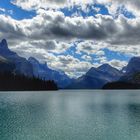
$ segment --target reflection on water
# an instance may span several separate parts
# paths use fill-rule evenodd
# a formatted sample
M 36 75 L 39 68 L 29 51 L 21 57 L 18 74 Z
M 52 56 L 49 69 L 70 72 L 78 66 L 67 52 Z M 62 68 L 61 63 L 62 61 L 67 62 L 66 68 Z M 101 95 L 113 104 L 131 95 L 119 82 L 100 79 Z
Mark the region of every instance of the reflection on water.
M 140 140 L 140 95 L 139 91 L 92 91 L 67 91 L 45 92 L 19 92 L 0 93 L 0 140 Z

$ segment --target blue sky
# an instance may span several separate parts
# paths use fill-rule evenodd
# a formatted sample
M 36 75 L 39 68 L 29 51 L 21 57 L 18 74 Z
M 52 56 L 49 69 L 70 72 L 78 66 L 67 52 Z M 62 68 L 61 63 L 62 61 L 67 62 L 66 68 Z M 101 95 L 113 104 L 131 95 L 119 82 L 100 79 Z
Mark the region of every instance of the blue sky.
M 35 10 L 31 11 L 24 10 L 19 7 L 16 6 L 11 3 L 10 0 L 2 0 L 4 1 L 0 1 L 0 8 L 5 9 L 5 13 L 4 11 L 0 11 L 1 14 L 5 14 L 10 16 L 14 18 L 15 19 L 19 20 L 23 19 L 30 18 L 34 17 L 36 14 Z M 11 11 L 12 11 L 12 13 L 8 12 Z
M 69 75 L 74 76 L 78 76 L 86 71 L 91 67 L 96 67 L 104 63 L 108 63 L 115 67 L 119 69 L 126 65 L 130 58 L 136 55 L 139 55 L 139 50 L 138 48 L 139 42 L 136 38 L 134 33 L 135 33 L 138 25 L 133 26 L 136 20 L 139 24 L 139 11 L 134 11 L 133 8 L 137 8 L 139 1 L 135 0 L 138 4 L 134 5 L 128 0 L 128 4 L 130 3 L 130 5 L 125 5 L 125 2 L 120 4 L 120 0 L 111 3 L 106 0 L 106 3 L 94 2 L 86 2 L 80 3 L 78 0 L 73 3 L 68 5 L 67 2 L 60 3 L 54 2 L 54 7 L 48 0 L 44 4 L 42 0 L 41 3 L 38 7 L 37 0 L 35 5 L 33 0 L 25 0 L 25 2 L 18 0 L 13 1 L 9 0 L 0 1 L 0 10 L 1 22 L 0 33 L 1 39 L 6 38 L 9 43 L 9 47 L 15 51 L 20 55 L 26 57 L 33 56 L 42 62 L 47 61 L 49 65 L 55 69 L 59 67 L 63 70 Z M 72 75 L 72 69 L 75 69 L 76 73 Z M 8 25 L 7 30 L 6 27 L 2 26 L 3 24 Z M 18 35 L 19 41 L 17 41 L 16 33 Z M 79 66 L 75 65 L 79 62 Z M 131 33 L 134 36 L 130 36 Z M 57 59 L 58 63 L 55 63 Z
M 65 8 L 60 8 L 59 10 L 63 12 L 65 15 L 66 16 L 71 16 L 75 13 L 78 12 L 81 16 L 85 17 L 90 16 L 95 16 L 96 14 L 109 15 L 109 14 L 108 10 L 105 5 L 101 4 L 86 4 L 87 8 L 89 8 L 89 11 L 87 12 L 83 11 L 80 6 L 76 5 L 71 8 L 63 7 Z M 19 20 L 24 19 L 32 18 L 36 15 L 36 11 L 34 10 L 32 10 L 28 11 L 21 8 L 11 3 L 11 0 L 3 0 L 5 1 L 0 1 L 0 8 L 5 9 L 5 12 L 1 11 L 0 10 L 1 14 L 4 14 L 9 15 L 15 19 Z M 135 16 L 132 12 L 126 11 L 128 10 L 124 7 L 126 6 L 120 6 L 119 8 L 118 6 L 117 12 L 122 14 L 128 18 L 135 18 Z M 98 12 L 93 8 L 99 8 L 99 11 Z M 11 14 L 7 11 L 12 11 L 13 13 Z

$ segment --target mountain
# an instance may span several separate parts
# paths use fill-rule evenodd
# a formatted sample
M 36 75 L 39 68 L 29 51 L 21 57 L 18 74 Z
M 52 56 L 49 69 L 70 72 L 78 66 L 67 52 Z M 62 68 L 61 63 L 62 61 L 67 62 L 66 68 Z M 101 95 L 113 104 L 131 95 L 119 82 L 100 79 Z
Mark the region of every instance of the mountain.
M 131 58 L 131 59 L 126 67 L 125 67 L 120 71 L 117 69 L 113 67 L 108 64 L 104 64 L 97 68 L 92 67 L 89 71 L 82 76 L 77 79 L 74 80 L 69 78 L 64 72 L 54 70 L 48 67 L 47 63 L 41 63 L 37 60 L 31 56 L 28 60 L 22 57 L 21 57 L 14 52 L 9 49 L 8 46 L 7 42 L 4 38 L 0 43 L 0 72 L 10 72 L 17 75 L 23 75 L 28 77 L 32 77 L 34 76 L 41 79 L 46 80 L 54 80 L 57 84 L 59 88 L 78 89 L 101 89 L 105 84 L 115 82 L 117 81 L 120 82 L 137 84 L 136 83 L 140 84 L 140 57 L 135 57 Z M 116 86 L 119 83 L 115 83 Z
M 13 72 L 15 68 L 15 65 L 13 63 L 9 62 L 8 61 L 8 60 L 1 56 L 0 57 L 0 71 L 1 73 L 6 72 Z
M 124 74 L 120 79 L 120 81 L 133 82 L 134 75 L 140 72 L 140 57 L 133 57 L 133 59 L 132 57 L 128 63 L 128 65 L 124 68 L 122 69 L 125 69 L 125 73 Z
M 14 52 L 9 49 L 8 46 L 7 42 L 4 38 L 0 43 L 0 58 L 3 62 L 3 60 L 7 61 L 8 64 L 11 64 L 15 65 L 15 68 L 13 72 L 17 74 L 22 74 L 26 76 L 32 77 L 33 75 L 33 68 L 31 64 L 24 58 L 19 56 Z M 5 71 L 2 67 L 1 68 L 1 72 L 2 70 Z
M 122 67 L 123 74 L 118 81 L 105 84 L 103 87 L 103 89 L 140 89 L 140 57 L 133 57 L 133 59 L 132 57 L 128 63 L 128 65 L 123 68 Z
M 122 76 L 122 72 L 118 70 L 115 68 L 114 68 L 108 64 L 104 64 L 97 68 L 94 68 L 94 67 L 89 70 L 86 74 L 75 80 L 72 84 L 68 86 L 68 88 L 73 89 L 101 89 L 106 83 L 116 81 Z
M 47 64 L 48 63 L 43 64 L 39 62 L 39 61 L 32 57 L 31 57 L 27 60 L 32 64 L 33 68 L 33 73 L 35 77 L 38 77 L 42 79 L 49 80 L 53 80 L 57 83 L 60 88 L 63 88 L 69 85 L 71 81 L 71 79 L 63 72 L 59 72 L 55 70 L 50 69 Z
M 125 71 L 126 69 L 126 74 L 132 73 L 131 74 L 133 73 L 140 72 L 140 57 L 134 57 L 132 58 L 131 58 L 128 64 L 128 66 L 127 64 Z
M 41 79 L 49 80 L 53 80 L 57 83 L 60 88 L 63 88 L 69 84 L 70 84 L 71 80 L 64 72 L 59 72 L 55 70 L 50 69 L 45 62 L 45 64 L 38 63 L 40 62 L 31 56 L 28 60 L 24 58 L 17 55 L 18 54 L 12 51 L 8 48 L 8 44 L 6 40 L 4 38 L 0 43 L 0 72 L 10 71 L 15 74 L 22 75 L 24 75 L 28 77 L 32 77 L 34 76 Z

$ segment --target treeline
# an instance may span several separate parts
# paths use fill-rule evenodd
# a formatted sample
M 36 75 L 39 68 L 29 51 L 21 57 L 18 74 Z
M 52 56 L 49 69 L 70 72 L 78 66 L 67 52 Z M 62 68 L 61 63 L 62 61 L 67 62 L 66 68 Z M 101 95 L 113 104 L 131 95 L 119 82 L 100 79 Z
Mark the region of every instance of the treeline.
M 133 84 L 135 83 L 131 83 L 119 81 L 118 82 L 106 83 L 108 84 L 104 85 L 102 89 L 113 89 L 111 90 L 115 89 L 114 90 L 118 89 L 122 90 L 120 89 L 140 89 L 140 84 L 135 84 L 137 83 Z
M 48 81 L 43 80 L 35 77 L 27 77 L 23 75 L 17 75 L 7 72 L 3 72 L 5 73 L 0 73 L 0 91 L 32 91 L 53 90 L 57 90 L 58 88 L 55 82 L 50 80 Z

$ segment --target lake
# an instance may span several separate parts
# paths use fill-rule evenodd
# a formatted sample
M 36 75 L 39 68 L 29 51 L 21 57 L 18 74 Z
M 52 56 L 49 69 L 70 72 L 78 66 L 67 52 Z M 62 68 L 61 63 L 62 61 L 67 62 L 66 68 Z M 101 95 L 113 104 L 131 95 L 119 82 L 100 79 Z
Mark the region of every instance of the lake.
M 0 92 L 0 140 L 140 140 L 140 91 L 109 91 L 77 90 L 66 91 L 60 90 L 61 91 L 45 92 Z

